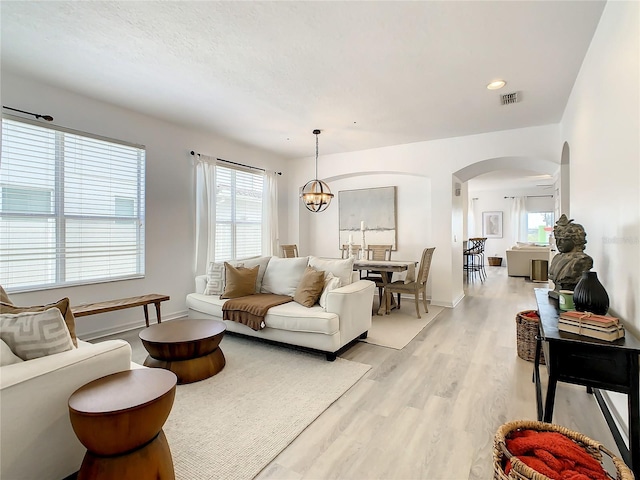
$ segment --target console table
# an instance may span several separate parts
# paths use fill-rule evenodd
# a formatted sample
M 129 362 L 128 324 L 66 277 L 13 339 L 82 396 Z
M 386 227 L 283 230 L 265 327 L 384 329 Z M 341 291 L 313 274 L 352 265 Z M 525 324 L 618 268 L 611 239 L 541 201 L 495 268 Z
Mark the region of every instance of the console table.
M 551 423 L 553 414 L 555 392 L 558 381 L 587 386 L 587 391 L 594 394 L 610 428 L 622 457 L 632 469 L 636 477 L 640 479 L 640 389 L 639 368 L 640 340 L 627 331 L 624 338 L 610 342 L 558 331 L 559 312 L 557 299 L 549 298 L 548 289 L 536 288 L 535 293 L 540 318 L 534 365 L 534 378 L 536 389 L 538 419 Z M 627 394 L 629 415 L 629 448 L 625 443 L 601 394 L 600 389 L 619 392 Z M 539 365 L 539 355 L 541 347 L 544 351 L 549 378 L 547 393 L 543 409 Z
M 75 317 L 79 317 L 102 313 L 112 312 L 117 310 L 143 306 L 146 325 L 149 328 L 149 323 L 148 304 L 155 304 L 157 324 L 161 322 L 160 306 L 161 302 L 170 300 L 170 296 L 158 294 L 148 294 L 146 295 L 110 300 L 101 302 L 84 304 L 70 307 Z

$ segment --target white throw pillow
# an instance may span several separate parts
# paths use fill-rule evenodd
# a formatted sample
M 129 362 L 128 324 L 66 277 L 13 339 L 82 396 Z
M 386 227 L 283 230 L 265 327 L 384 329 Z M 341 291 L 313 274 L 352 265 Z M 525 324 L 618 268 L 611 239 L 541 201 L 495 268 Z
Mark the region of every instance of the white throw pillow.
M 4 366 L 9 365 L 16 363 L 22 362 L 24 361 L 14 354 L 14 353 L 6 343 L 2 340 L 0 340 L 0 366 Z
M 60 310 L 56 308 L 52 308 L 39 312 L 27 312 L 15 314 L 0 314 L 0 339 L 7 343 L 11 350 L 23 360 L 28 360 L 66 351 L 74 348 L 69 331 Z
M 308 257 L 284 258 L 276 257 L 272 257 L 267 265 L 263 280 L 261 293 L 268 293 L 293 296 L 307 266 L 308 261 Z
M 341 286 L 341 282 L 339 278 L 335 276 L 331 273 L 325 273 L 325 285 L 318 302 L 321 307 L 326 310 L 327 305 L 326 304 L 327 298 L 327 294 L 331 291 Z
M 228 262 L 235 266 L 243 266 L 246 268 L 252 268 L 257 265 L 259 268 L 258 275 L 256 281 L 256 293 L 262 292 L 261 291 L 264 277 L 268 264 L 270 261 L 271 257 L 267 256 L 263 256 L 259 257 L 254 257 L 246 259 L 241 260 L 242 265 L 236 265 L 237 262 Z
M 325 271 L 325 273 L 331 273 L 340 279 L 341 286 L 345 286 L 351 284 L 354 260 L 353 258 L 347 259 L 324 259 L 311 256 L 309 259 L 309 265 L 315 269 Z

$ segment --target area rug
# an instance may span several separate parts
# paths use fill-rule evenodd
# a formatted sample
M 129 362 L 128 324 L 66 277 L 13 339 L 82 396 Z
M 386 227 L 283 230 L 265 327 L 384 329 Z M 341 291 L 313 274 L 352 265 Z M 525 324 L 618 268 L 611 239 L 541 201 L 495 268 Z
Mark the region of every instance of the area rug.
M 188 385 L 178 385 L 174 404 L 164 429 L 172 454 L 177 480 L 252 479 L 327 408 L 341 396 L 369 370 L 370 366 L 339 358 L 332 362 L 327 362 L 324 355 L 309 353 L 235 336 L 226 335 L 220 345 L 226 359 L 226 367 L 214 377 Z
M 421 317 L 419 320 L 415 314 L 415 307 L 413 302 L 402 301 L 402 310 L 392 310 L 391 314 L 381 316 L 377 315 L 373 315 L 372 320 L 372 326 L 368 333 L 368 337 L 364 341 L 368 343 L 391 348 L 399 350 L 403 348 L 426 326 L 432 321 L 443 311 L 443 307 L 429 305 L 429 313 L 421 313 Z M 423 309 L 422 304 L 419 308 Z

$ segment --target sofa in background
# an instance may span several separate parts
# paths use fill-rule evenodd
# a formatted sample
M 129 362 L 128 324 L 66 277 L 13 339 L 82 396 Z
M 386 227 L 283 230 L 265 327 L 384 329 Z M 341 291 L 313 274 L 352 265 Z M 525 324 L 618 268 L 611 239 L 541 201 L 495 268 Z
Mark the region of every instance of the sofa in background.
M 506 252 L 508 275 L 511 276 L 518 276 L 529 277 L 531 272 L 531 260 L 550 260 L 550 246 L 539 246 L 519 243 L 508 250 Z
M 270 308 L 264 318 L 265 328 L 254 330 L 243 324 L 223 319 L 222 307 L 227 300 L 220 298 L 220 294 L 205 294 L 209 284 L 216 281 L 215 277 L 204 275 L 195 277 L 196 291 L 186 297 L 189 318 L 201 318 L 225 321 L 228 331 L 250 336 L 324 352 L 329 360 L 334 360 L 339 350 L 359 337 L 365 338 L 371 325 L 372 305 L 375 285 L 372 281 L 359 280 L 357 272 L 353 272 L 353 260 L 333 260 L 314 257 L 283 258 L 275 257 L 261 257 L 241 261 L 245 267 L 260 265 L 260 272 L 256 285 L 256 292 L 294 296 L 295 290 L 307 266 L 324 271 L 327 278 L 340 279 L 340 286 L 331 290 L 326 286 L 318 303 L 309 308 L 294 301 Z

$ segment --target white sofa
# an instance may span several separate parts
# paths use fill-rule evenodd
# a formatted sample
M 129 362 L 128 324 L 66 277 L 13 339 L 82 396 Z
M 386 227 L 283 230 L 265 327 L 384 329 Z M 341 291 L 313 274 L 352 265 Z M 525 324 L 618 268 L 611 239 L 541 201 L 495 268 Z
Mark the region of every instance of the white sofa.
M 359 337 L 365 338 L 371 325 L 372 305 L 375 286 L 373 282 L 359 279 L 357 272 L 348 272 L 351 283 L 329 291 L 326 295 L 326 309 L 317 304 L 311 307 L 306 307 L 295 302 L 291 302 L 270 308 L 265 317 L 265 328 L 256 331 L 243 324 L 231 321 L 225 321 L 228 331 L 281 343 L 304 347 L 326 353 L 328 360 L 334 360 L 340 349 Z M 195 278 L 197 292 L 187 295 L 186 301 L 189 318 L 203 318 L 223 321 L 222 305 L 227 301 L 216 295 L 203 295 L 207 284 L 207 275 L 200 275 Z M 264 285 L 273 281 L 273 276 L 268 282 L 270 263 L 265 266 Z
M 60 480 L 79 470 L 86 449 L 76 438 L 69 420 L 68 399 L 73 392 L 84 384 L 106 375 L 130 369 L 131 363 L 131 347 L 125 340 L 111 340 L 93 344 L 78 340 L 78 347 L 68 351 L 0 367 L 0 478 L 10 480 Z
M 550 246 L 539 246 L 523 244 L 514 246 L 506 252 L 508 275 L 511 276 L 520 276 L 529 277 L 531 273 L 531 260 L 550 260 Z

